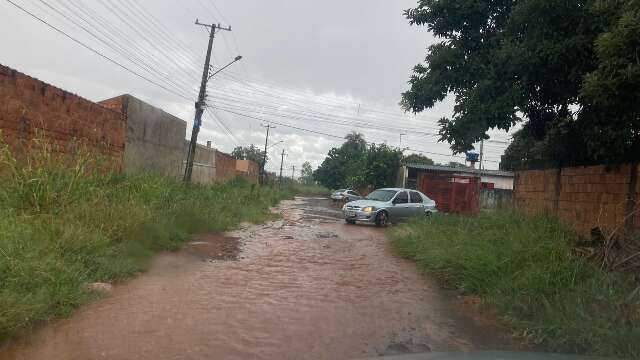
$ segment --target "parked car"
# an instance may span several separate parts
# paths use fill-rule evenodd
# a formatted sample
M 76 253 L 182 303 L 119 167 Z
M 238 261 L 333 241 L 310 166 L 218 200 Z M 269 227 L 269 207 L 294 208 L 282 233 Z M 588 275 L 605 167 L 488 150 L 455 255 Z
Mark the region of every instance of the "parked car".
M 346 202 L 363 199 L 363 197 L 353 190 L 349 189 L 341 189 L 334 191 L 330 196 L 333 201 L 341 201 Z
M 382 188 L 374 191 L 363 199 L 345 204 L 343 208 L 343 213 L 345 221 L 350 224 L 354 224 L 358 222 L 374 223 L 378 226 L 383 227 L 387 225 L 390 221 L 396 222 L 406 220 L 415 216 L 426 216 L 437 212 L 436 202 L 419 191 L 401 188 Z

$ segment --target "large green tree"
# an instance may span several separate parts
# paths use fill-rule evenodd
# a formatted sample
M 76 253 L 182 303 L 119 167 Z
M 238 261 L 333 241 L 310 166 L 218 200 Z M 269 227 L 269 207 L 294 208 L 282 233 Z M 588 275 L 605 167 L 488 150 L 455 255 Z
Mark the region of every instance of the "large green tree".
M 301 170 L 301 175 L 299 180 L 302 184 L 309 185 L 314 183 L 313 174 L 313 170 L 312 166 L 310 162 L 307 161 L 303 163 Z
M 434 161 L 430 158 L 423 155 L 415 154 L 410 154 L 406 156 L 405 156 L 402 161 L 404 165 L 409 164 L 433 165 Z
M 235 159 L 242 160 L 250 160 L 258 164 L 262 164 L 263 160 L 264 152 L 254 145 L 247 146 L 239 146 L 234 149 L 231 154 Z
M 432 107 L 449 95 L 455 96 L 454 116 L 439 120 L 441 140 L 449 142 L 453 151 L 459 153 L 471 150 L 474 143 L 487 138 L 488 129 L 509 130 L 519 122 L 523 125 L 507 155 L 514 167 L 523 163 L 517 159 L 537 159 L 542 163 L 558 165 L 593 162 L 613 162 L 637 158 L 638 110 L 630 99 L 639 86 L 637 75 L 638 31 L 637 0 L 577 0 L 559 1 L 537 0 L 420 0 L 417 7 L 405 12 L 411 24 L 424 25 L 442 41 L 430 46 L 425 62 L 416 66 L 409 82 L 411 88 L 402 96 L 402 105 L 408 110 L 419 112 Z M 532 145 L 525 149 L 524 142 Z M 621 93 L 630 97 L 616 96 Z
M 342 188 L 346 187 L 361 188 L 368 186 L 379 187 L 393 185 L 402 157 L 402 151 L 383 145 L 367 144 L 363 136 L 357 133 L 353 133 L 346 136 L 345 141 L 340 147 L 332 148 L 323 162 L 314 173 L 315 180 L 329 188 Z

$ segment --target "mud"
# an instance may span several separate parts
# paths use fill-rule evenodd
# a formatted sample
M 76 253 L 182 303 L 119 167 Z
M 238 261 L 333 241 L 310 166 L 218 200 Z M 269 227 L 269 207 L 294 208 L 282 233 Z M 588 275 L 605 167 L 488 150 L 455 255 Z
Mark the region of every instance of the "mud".
M 497 322 L 483 320 L 483 316 L 453 293 L 440 290 L 436 284 L 418 272 L 414 264 L 395 256 L 381 228 L 347 225 L 339 218 L 340 212 L 325 199 L 298 198 L 282 203 L 277 209 L 283 219 L 262 225 L 247 226 L 223 236 L 200 234 L 181 251 L 158 256 L 149 272 L 126 283 L 118 285 L 103 299 L 82 308 L 70 318 L 44 327 L 29 337 L 0 349 L 0 359 L 84 360 L 89 359 L 346 359 L 383 355 L 431 351 L 514 350 L 519 346 Z

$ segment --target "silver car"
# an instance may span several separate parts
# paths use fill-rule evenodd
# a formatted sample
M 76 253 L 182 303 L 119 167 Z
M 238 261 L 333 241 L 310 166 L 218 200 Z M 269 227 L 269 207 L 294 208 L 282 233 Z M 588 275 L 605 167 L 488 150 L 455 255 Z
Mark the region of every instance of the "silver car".
M 349 189 L 341 189 L 334 191 L 330 196 L 333 201 L 339 201 L 348 202 L 350 201 L 363 199 L 363 197 L 353 190 Z
M 401 188 L 382 188 L 374 191 L 362 200 L 350 202 L 344 205 L 343 210 L 344 219 L 347 223 L 352 224 L 359 222 L 373 223 L 380 227 L 384 227 L 391 221 L 395 222 L 405 220 L 415 216 L 423 216 L 438 212 L 435 201 L 418 191 Z

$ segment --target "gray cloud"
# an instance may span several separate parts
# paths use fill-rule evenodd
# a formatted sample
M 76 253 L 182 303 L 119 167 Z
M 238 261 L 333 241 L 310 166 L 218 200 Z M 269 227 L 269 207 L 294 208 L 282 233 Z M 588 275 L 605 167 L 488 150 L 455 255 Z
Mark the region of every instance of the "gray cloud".
M 415 0 L 318 1 L 308 0 L 215 0 L 156 1 L 150 0 L 45 0 L 49 4 L 100 35 L 107 34 L 114 38 L 125 34 L 126 39 L 118 38 L 119 46 L 151 65 L 156 72 L 149 75 L 126 56 L 122 56 L 37 0 L 14 0 L 21 5 L 72 35 L 137 71 L 166 84 L 167 78 L 179 86 L 167 85 L 187 99 L 156 87 L 106 61 L 23 14 L 5 1 L 0 0 L 0 30 L 4 36 L 0 62 L 94 101 L 129 93 L 192 123 L 193 107 L 206 50 L 207 32 L 192 23 L 196 17 L 205 22 L 218 22 L 232 25 L 233 33 L 221 32 L 216 38 L 214 48 L 214 67 L 222 66 L 240 53 L 244 59 L 213 79 L 209 87 L 209 103 L 220 108 L 208 111 L 199 141 L 213 140 L 217 147 L 230 152 L 235 145 L 264 144 L 264 130 L 259 124 L 272 121 L 342 137 L 350 131 L 360 131 L 371 141 L 398 145 L 400 132 L 407 132 L 402 145 L 433 153 L 450 154 L 448 145 L 436 142 L 436 136 L 423 134 L 437 132 L 436 119 L 451 114 L 452 100 L 448 99 L 428 112 L 415 116 L 402 113 L 397 105 L 404 90 L 412 67 L 424 58 L 427 46 L 435 40 L 425 28 L 410 27 L 402 15 L 402 10 L 415 5 Z M 279 169 L 279 153 L 284 147 L 290 155 L 285 160 L 287 168 L 309 160 L 315 167 L 321 163 L 330 147 L 340 145 L 339 139 L 276 125 L 270 142 L 285 141 L 271 149 L 269 170 Z M 494 169 L 506 144 L 494 143 L 489 146 L 487 167 Z M 426 154 L 440 162 L 455 160 L 452 156 Z M 496 140 L 506 140 L 506 133 L 491 132 Z M 222 122 L 232 134 L 232 138 L 214 118 Z M 263 121 L 236 115 L 228 111 L 245 114 Z M 81 14 L 89 23 L 82 23 Z

